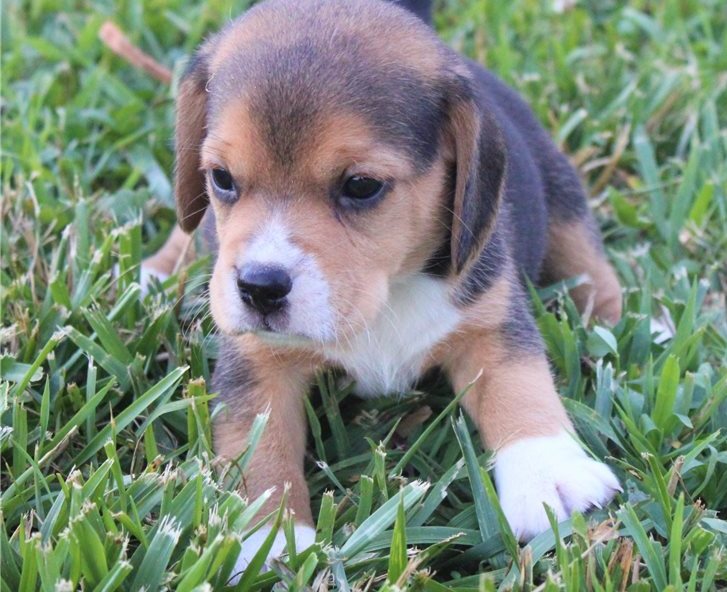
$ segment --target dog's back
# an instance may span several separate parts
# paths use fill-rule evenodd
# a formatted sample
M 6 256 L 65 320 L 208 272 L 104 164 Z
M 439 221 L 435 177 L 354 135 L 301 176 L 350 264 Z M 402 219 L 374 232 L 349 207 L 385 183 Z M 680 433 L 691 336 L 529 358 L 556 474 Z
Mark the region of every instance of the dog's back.
M 432 0 L 390 0 L 391 2 L 400 6 L 415 14 L 425 22 L 431 25 L 432 23 Z

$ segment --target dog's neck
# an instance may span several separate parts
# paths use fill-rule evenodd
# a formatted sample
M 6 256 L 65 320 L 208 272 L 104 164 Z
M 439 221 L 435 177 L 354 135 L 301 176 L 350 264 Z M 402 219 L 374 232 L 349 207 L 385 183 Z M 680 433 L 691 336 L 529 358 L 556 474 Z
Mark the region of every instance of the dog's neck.
M 454 331 L 461 320 L 461 314 L 452 302 L 450 285 L 443 280 L 418 273 L 398 280 L 391 285 L 387 302 L 374 320 L 354 336 L 330 346 L 324 347 L 324 354 L 329 361 L 344 368 L 357 384 L 356 393 L 363 397 L 405 392 L 412 387 L 422 372 L 432 349 Z

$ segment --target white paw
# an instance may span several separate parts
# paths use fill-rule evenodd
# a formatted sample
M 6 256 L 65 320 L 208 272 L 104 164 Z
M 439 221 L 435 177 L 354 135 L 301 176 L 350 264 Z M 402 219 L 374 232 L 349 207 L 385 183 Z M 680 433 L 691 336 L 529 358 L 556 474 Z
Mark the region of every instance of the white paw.
M 140 270 L 140 285 L 142 290 L 142 294 L 144 295 L 148 294 L 152 279 L 152 278 L 156 278 L 159 282 L 163 282 L 169 278 L 169 274 L 157 270 L 142 262 Z
M 652 318 L 650 322 L 650 329 L 654 342 L 658 344 L 662 344 L 676 336 L 676 330 L 673 321 L 667 310 L 667 313 L 656 318 Z
M 542 503 L 552 507 L 559 521 L 567 519 L 575 509 L 582 512 L 593 507 L 600 507 L 610 501 L 617 491 L 622 490 L 616 477 L 606 465 L 591 459 L 569 433 L 563 432 L 557 436 L 526 438 L 507 445 L 496 454 L 494 471 L 501 507 L 516 537 L 520 540 L 526 541 L 551 527 Z
M 142 262 L 140 269 L 140 284 L 142 292 L 142 296 L 146 296 L 149 292 L 149 287 L 153 278 L 157 278 L 158 282 L 164 282 L 170 275 L 166 273 L 158 270 Z M 119 264 L 115 264 L 112 272 L 113 278 L 118 279 L 120 274 L 120 268 Z
M 271 531 L 271 526 L 264 526 L 243 541 L 240 552 L 233 571 L 233 576 L 230 582 L 233 584 L 237 583 Z M 315 529 L 308 525 L 296 524 L 294 528 L 295 548 L 297 553 L 304 551 L 315 543 Z M 281 530 L 276 535 L 266 561 L 264 569 L 269 569 L 269 563 L 271 559 L 280 557 L 286 552 L 287 546 L 285 533 Z

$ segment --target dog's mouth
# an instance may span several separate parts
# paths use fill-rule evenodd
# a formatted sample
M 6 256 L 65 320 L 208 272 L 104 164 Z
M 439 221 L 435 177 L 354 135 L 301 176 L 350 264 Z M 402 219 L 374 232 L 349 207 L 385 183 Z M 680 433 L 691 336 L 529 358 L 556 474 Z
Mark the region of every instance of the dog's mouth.
M 304 347 L 308 348 L 312 346 L 316 343 L 311 337 L 305 335 L 299 334 L 282 333 L 277 331 L 265 329 L 251 330 L 250 332 L 259 337 L 265 342 L 271 345 L 276 345 L 294 347 Z
M 299 332 L 291 331 L 291 324 L 288 311 L 283 310 L 278 312 L 263 315 L 258 313 L 247 315 L 258 318 L 251 319 L 250 327 L 242 330 L 241 333 L 251 333 L 257 335 L 265 341 L 272 344 L 279 345 L 311 345 L 316 341 L 312 336 Z

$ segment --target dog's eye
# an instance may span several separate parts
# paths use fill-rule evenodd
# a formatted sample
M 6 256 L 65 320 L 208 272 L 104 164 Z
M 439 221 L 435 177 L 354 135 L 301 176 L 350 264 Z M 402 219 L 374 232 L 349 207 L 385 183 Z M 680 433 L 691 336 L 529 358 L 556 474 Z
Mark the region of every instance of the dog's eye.
M 212 178 L 214 183 L 216 187 L 224 191 L 230 191 L 234 188 L 233 183 L 232 177 L 228 171 L 224 169 L 217 168 L 212 170 Z
M 221 198 L 228 200 L 236 197 L 236 190 L 232 176 L 227 170 L 220 168 L 214 168 L 210 173 L 213 186 L 217 193 L 221 194 Z
M 347 179 L 343 186 L 342 193 L 342 197 L 354 200 L 369 200 L 379 195 L 384 187 L 384 183 L 378 180 L 368 177 L 354 175 Z

